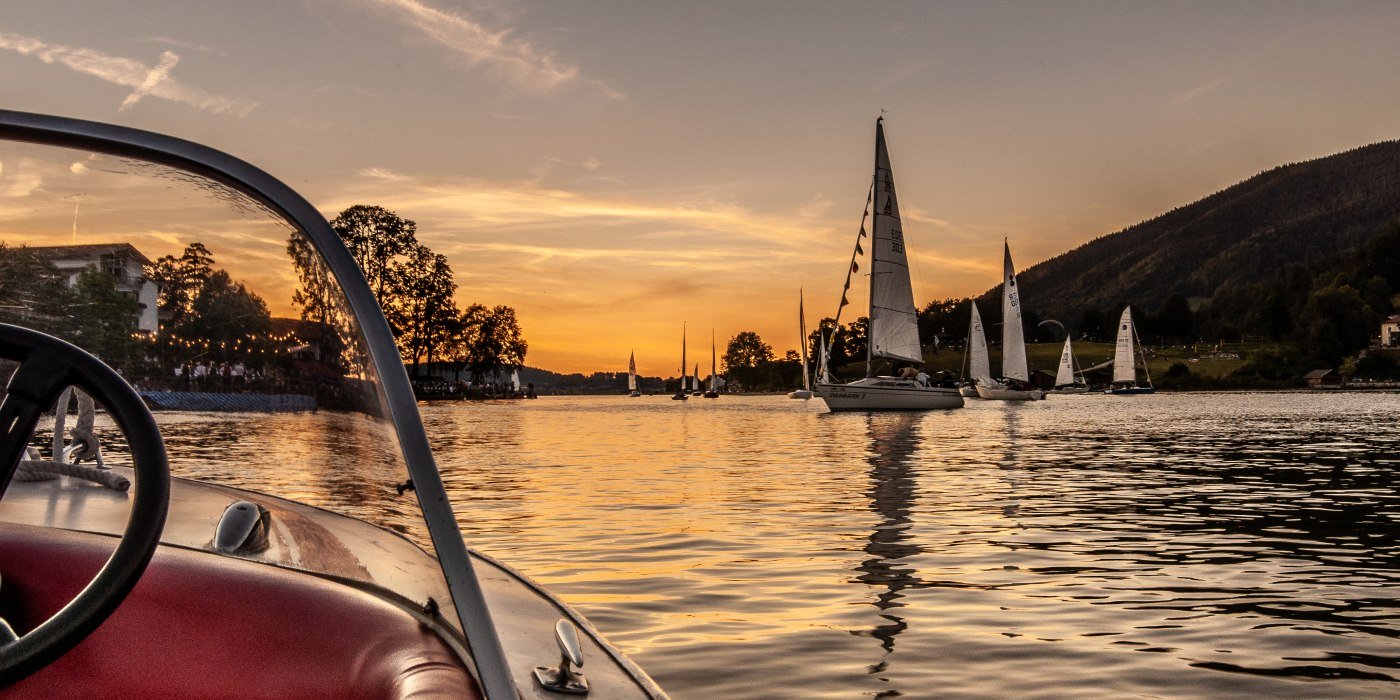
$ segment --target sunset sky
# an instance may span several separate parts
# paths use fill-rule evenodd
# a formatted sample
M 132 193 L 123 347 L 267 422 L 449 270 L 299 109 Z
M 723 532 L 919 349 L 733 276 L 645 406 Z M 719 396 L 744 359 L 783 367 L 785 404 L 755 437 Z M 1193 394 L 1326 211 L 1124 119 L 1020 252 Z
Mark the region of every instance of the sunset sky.
M 253 162 L 297 188 L 329 216 L 355 203 L 378 204 L 418 223 L 420 240 L 450 258 L 462 301 L 515 306 L 532 347 L 527 364 L 559 371 L 624 370 L 632 348 L 645 375 L 675 374 L 682 320 L 694 338 L 756 330 L 780 352 L 796 345 L 797 288 L 806 288 L 809 320 L 833 313 L 871 174 L 874 120 L 883 108 L 918 301 L 979 293 L 998 283 L 1003 235 L 1021 268 L 1273 167 L 1400 136 L 1400 3 L 1109 3 L 536 2 L 429 0 L 282 0 L 249 3 L 5 1 L 0 17 L 0 107 L 113 122 L 197 140 Z M 275 313 L 290 313 L 285 298 L 268 297 Z M 14 171 L 0 163 L 0 192 Z M 84 221 L 100 227 L 99 209 Z

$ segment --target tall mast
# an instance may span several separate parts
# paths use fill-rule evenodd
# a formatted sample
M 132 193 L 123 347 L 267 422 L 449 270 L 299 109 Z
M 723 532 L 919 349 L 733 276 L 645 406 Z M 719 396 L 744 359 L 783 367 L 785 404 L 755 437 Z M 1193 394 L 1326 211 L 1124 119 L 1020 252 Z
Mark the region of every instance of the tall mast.
M 867 274 L 869 278 L 869 295 L 866 331 L 867 355 L 867 365 L 866 378 L 872 377 L 874 369 L 873 364 L 873 338 L 871 322 L 874 316 L 876 258 L 879 246 L 872 237 L 870 255 Z M 879 231 L 878 219 L 880 215 L 879 198 L 879 157 L 880 145 L 883 138 L 882 128 L 883 116 L 879 116 L 877 122 L 876 144 L 873 171 L 872 200 L 873 206 L 871 222 L 873 231 Z

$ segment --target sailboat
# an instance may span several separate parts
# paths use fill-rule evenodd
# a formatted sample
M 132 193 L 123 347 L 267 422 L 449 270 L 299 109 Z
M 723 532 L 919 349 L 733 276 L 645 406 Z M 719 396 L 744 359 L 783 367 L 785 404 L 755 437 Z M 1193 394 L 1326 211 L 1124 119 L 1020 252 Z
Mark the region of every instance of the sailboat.
M 1077 377 L 1075 372 L 1071 338 L 1067 335 L 1055 381 L 1055 387 L 1048 393 L 1057 394 L 1083 394 L 1089 391 L 1088 385 L 1083 381 L 1082 377 Z
M 687 379 L 684 367 L 686 363 L 686 351 L 685 328 L 683 323 L 682 348 L 682 359 L 680 367 L 680 384 L 678 392 L 672 396 L 672 400 L 687 400 L 689 396 L 687 389 Z
M 1029 383 L 1028 366 L 1022 324 L 1021 304 L 1008 243 L 1004 243 L 1004 274 L 1002 298 L 1002 377 L 998 380 L 977 384 L 977 392 L 984 400 L 1037 400 L 1045 398 L 1045 392 Z
M 1134 354 L 1136 335 L 1131 313 L 1131 306 L 1126 306 L 1120 318 L 1120 325 L 1116 342 L 1112 387 L 1104 391 L 1105 394 L 1122 395 L 1153 394 L 1155 390 L 1152 385 L 1145 356 L 1142 357 L 1144 372 L 1146 376 L 1146 386 L 1139 386 L 1136 381 L 1136 358 Z
M 872 226 L 867 368 L 867 377 L 844 384 L 833 383 L 824 375 L 813 389 L 832 411 L 853 410 L 915 410 L 960 408 L 965 402 L 955 387 L 932 386 L 921 371 L 918 378 L 874 375 L 876 359 L 922 365 L 923 359 L 907 259 L 907 253 L 881 117 L 877 119 L 874 176 L 867 202 L 867 213 L 872 213 Z M 862 253 L 861 238 L 866 236 L 863 216 L 833 329 L 839 328 L 840 308 L 845 306 L 852 275 L 857 271 L 856 256 Z M 822 368 L 827 368 L 827 358 L 822 357 Z M 868 207 L 874 203 L 873 213 Z
M 800 288 L 799 295 L 799 319 L 800 347 L 802 367 L 803 388 L 790 392 L 787 397 L 795 399 L 810 399 L 813 394 L 811 390 L 811 377 L 809 372 L 807 347 L 809 343 L 805 326 L 805 317 L 802 293 Z
M 696 363 L 692 374 L 690 386 L 691 386 L 691 396 L 702 396 L 703 394 L 701 381 L 699 380 L 698 371 L 698 363 Z
M 704 398 L 719 398 L 718 388 L 717 361 L 713 329 L 712 330 L 712 368 L 708 390 L 702 394 Z
M 971 311 L 968 338 L 969 384 L 959 388 L 964 397 L 978 397 L 977 385 L 994 383 L 990 371 L 989 353 L 982 320 L 974 300 L 971 304 Z
M 634 350 L 629 357 L 628 385 L 629 397 L 641 397 L 636 371 L 635 356 Z

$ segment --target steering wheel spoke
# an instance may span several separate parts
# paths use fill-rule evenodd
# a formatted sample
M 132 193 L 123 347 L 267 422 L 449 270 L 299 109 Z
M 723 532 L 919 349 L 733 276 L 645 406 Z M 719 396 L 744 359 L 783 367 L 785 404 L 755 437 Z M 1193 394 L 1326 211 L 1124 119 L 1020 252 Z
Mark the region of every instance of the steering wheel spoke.
M 12 376 L 3 400 L 0 404 L 0 452 L 0 497 L 7 490 L 14 473 L 36 428 L 42 413 L 54 404 L 59 395 L 69 384 L 70 368 L 51 357 L 30 354 Z

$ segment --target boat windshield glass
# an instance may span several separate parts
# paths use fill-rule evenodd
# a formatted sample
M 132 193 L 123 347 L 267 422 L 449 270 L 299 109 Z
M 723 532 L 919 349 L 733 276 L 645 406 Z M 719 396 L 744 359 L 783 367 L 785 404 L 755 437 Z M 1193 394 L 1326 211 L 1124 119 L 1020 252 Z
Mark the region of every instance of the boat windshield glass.
M 404 571 L 402 556 L 373 556 L 376 550 L 410 547 L 421 562 L 432 548 L 414 492 L 403 489 L 409 475 L 376 367 L 369 357 L 361 327 L 321 255 L 286 219 L 231 189 L 199 176 L 142 161 L 48 146 L 0 142 L 0 321 L 52 334 L 93 353 L 124 376 L 154 410 L 175 477 L 252 490 L 363 520 L 403 535 L 384 539 L 378 530 L 275 499 L 264 499 L 271 512 L 267 547 L 239 556 L 376 584 L 416 600 L 443 589 L 440 571 Z M 232 491 L 175 488 L 165 541 L 207 549 L 223 509 L 237 497 Z M 129 467 L 123 437 L 98 407 L 94 424 L 106 466 Z M 380 293 L 393 281 L 383 278 L 387 258 L 405 254 L 366 244 L 354 251 Z M 57 507 L 43 524 L 84 529 L 99 528 Z M 42 421 L 34 443 L 47 460 L 54 420 Z

